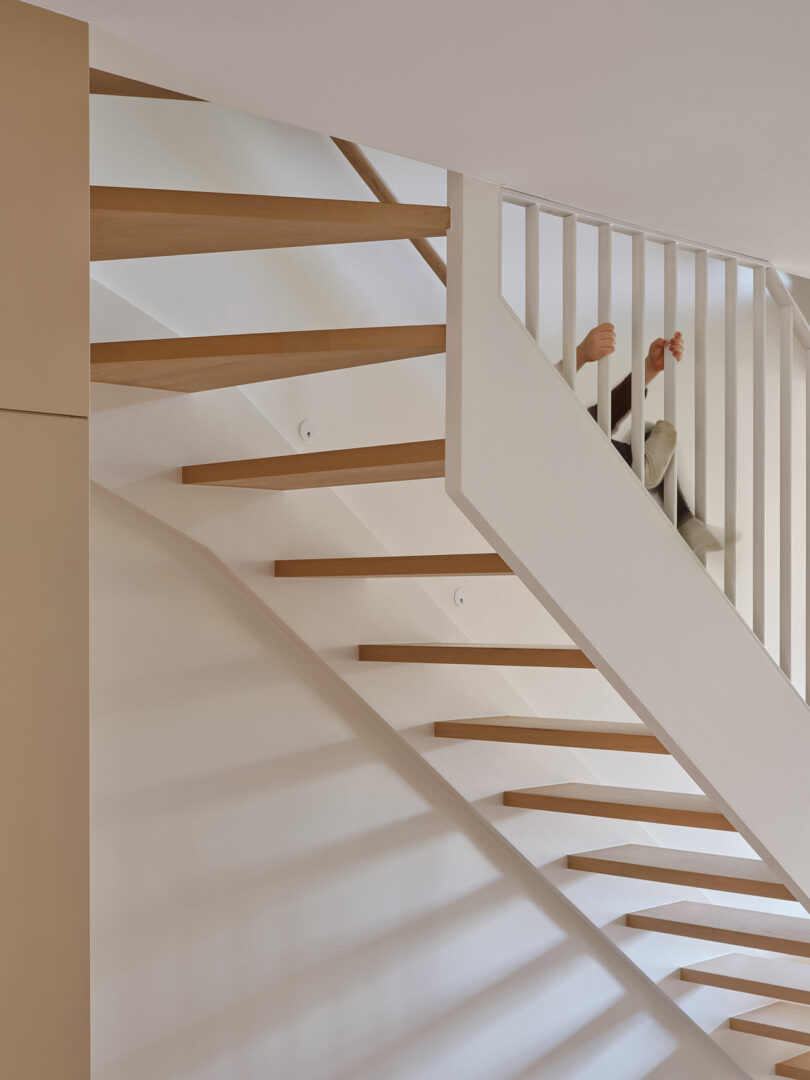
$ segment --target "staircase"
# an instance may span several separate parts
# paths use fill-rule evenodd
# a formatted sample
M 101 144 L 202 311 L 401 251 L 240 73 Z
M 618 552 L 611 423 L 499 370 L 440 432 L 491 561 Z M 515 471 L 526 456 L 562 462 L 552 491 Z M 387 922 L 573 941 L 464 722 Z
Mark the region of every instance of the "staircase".
M 703 940 L 719 947 L 717 957 L 683 966 L 677 973 L 681 983 L 775 1000 L 770 1004 L 728 1018 L 730 1030 L 765 1040 L 810 1045 L 809 920 L 798 905 L 804 897 L 782 848 L 771 841 L 773 821 L 764 819 L 746 829 L 746 837 L 768 860 L 651 844 L 623 844 L 567 853 L 565 872 L 573 880 L 585 875 L 733 895 L 740 905 L 682 901 L 625 913 L 625 927 L 637 933 Z M 460 286 L 450 298 L 450 348 L 455 351 L 449 385 L 447 438 L 262 457 L 185 463 L 181 473 L 187 499 L 195 488 L 232 488 L 255 493 L 448 478 L 451 494 L 483 529 L 480 552 L 284 558 L 274 561 L 274 577 L 292 580 L 490 577 L 509 581 L 517 573 L 559 618 L 559 599 L 534 586 L 544 574 L 520 546 L 526 535 L 498 516 L 500 492 L 476 485 L 478 474 L 498 488 L 503 462 L 486 456 L 489 443 L 476 444 L 480 387 L 471 376 L 461 403 L 452 382 L 468 378 L 458 367 L 478 324 L 459 318 Z M 165 258 L 190 254 L 443 236 L 452 224 L 446 207 L 98 186 L 91 191 L 92 252 L 95 260 Z M 563 816 L 649 824 L 736 835 L 740 827 L 737 794 L 696 750 L 696 735 L 688 728 L 681 742 L 672 726 L 639 708 L 645 724 L 503 715 L 450 718 L 433 723 L 431 737 L 441 746 L 452 740 L 492 745 L 507 744 L 624 755 L 643 761 L 674 757 L 707 793 L 576 782 L 502 790 L 501 803 L 548 830 Z M 444 325 L 398 326 L 173 338 L 93 344 L 91 366 L 93 382 L 190 394 L 433 355 L 445 349 Z M 576 646 L 451 642 L 356 642 L 356 664 L 386 664 L 397 673 L 402 665 L 441 665 L 549 670 L 571 679 L 608 677 L 634 707 L 649 700 L 634 679 L 596 644 L 603 629 L 580 632 L 577 612 L 561 620 Z M 624 485 L 623 499 L 634 515 L 639 494 L 628 469 L 609 455 L 594 424 L 584 439 L 608 466 L 593 482 L 609 489 Z M 92 92 L 171 99 L 184 96 L 95 71 Z M 526 427 L 507 392 L 499 396 L 487 385 L 495 438 L 505 423 Z M 450 279 L 463 272 L 465 291 L 475 286 L 470 240 L 450 258 Z M 685 550 L 676 549 L 675 559 L 690 588 L 713 588 Z M 775 1076 L 810 1077 L 810 1052 L 774 1064 Z M 459 229 L 476 199 L 490 197 L 472 187 L 454 201 L 453 229 Z M 651 533 L 667 529 L 662 558 L 671 558 L 679 539 L 660 515 L 648 522 Z M 790 903 L 792 915 L 746 908 L 749 898 Z M 559 384 L 567 399 L 559 415 L 562 429 L 579 403 Z M 481 336 L 478 349 L 493 356 L 492 340 Z M 793 711 L 805 706 L 786 683 Z M 734 1058 L 746 1069 L 744 1040 Z M 659 682 L 673 681 L 669 668 L 657 672 Z M 587 566 L 575 544 L 570 558 Z M 724 944 L 746 952 L 723 952 Z M 508 368 L 501 383 L 509 391 Z

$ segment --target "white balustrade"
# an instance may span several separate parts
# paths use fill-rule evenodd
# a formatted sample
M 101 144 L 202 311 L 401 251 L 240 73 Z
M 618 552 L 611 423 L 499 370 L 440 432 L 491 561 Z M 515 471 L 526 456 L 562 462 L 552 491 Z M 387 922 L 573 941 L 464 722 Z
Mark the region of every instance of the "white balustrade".
M 782 671 L 791 678 L 795 528 L 799 527 L 792 503 L 794 475 L 805 469 L 804 612 L 804 692 L 810 702 L 810 534 L 810 375 L 806 376 L 804 430 L 794 430 L 792 397 L 796 355 L 808 362 L 810 327 L 775 270 L 767 263 L 514 192 L 503 191 L 503 200 L 524 208 L 525 327 L 544 352 L 556 359 L 562 355 L 562 374 L 574 391 L 596 399 L 597 424 L 608 437 L 625 419 L 613 412 L 612 383 L 620 381 L 622 367 L 630 372 L 630 450 L 634 472 L 644 482 L 645 413 L 662 415 L 677 429 L 694 430 L 694 441 L 680 442 L 664 480 L 663 511 L 676 524 L 680 477 L 697 518 L 705 523 L 722 512 L 722 532 L 729 541 L 742 532 L 741 544 L 728 543 L 721 557 L 701 557 L 733 604 L 742 603 L 742 613 L 761 642 L 775 648 Z M 613 322 L 622 327 L 616 355 L 600 360 L 593 381 L 585 371 L 577 375 L 577 344 L 595 318 L 598 323 Z M 666 349 L 662 401 L 657 387 L 647 403 L 646 356 L 651 338 L 671 340 L 678 329 L 684 332 L 685 356 L 681 363 Z M 679 307 L 678 272 L 688 281 L 692 256 L 694 292 L 690 288 Z M 779 425 L 768 424 L 768 401 L 776 405 L 778 381 Z M 795 465 L 796 444 L 804 439 L 806 462 Z M 562 222 L 557 234 L 544 231 L 549 217 Z M 694 393 L 678 394 L 682 379 L 689 380 Z M 680 320 L 693 312 L 692 335 Z M 778 519 L 767 511 L 778 495 Z M 751 412 L 740 413 L 740 402 L 750 401 Z M 721 263 L 725 285 L 717 288 Z M 721 333 L 723 357 L 718 356 Z

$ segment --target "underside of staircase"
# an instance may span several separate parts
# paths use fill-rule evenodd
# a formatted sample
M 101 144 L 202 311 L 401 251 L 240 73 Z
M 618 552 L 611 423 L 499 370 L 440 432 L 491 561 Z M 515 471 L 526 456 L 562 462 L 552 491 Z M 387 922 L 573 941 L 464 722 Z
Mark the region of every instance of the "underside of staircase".
M 625 927 L 644 935 L 671 935 L 716 943 L 717 957 L 685 966 L 676 973 L 681 983 L 773 999 L 773 1003 L 728 1018 L 733 1032 L 810 1047 L 810 946 L 810 922 L 779 872 L 762 859 L 699 850 L 706 834 L 738 832 L 723 810 L 685 779 L 684 790 L 659 790 L 652 779 L 650 789 L 574 781 L 498 791 L 501 805 L 546 830 L 570 815 L 603 820 L 608 831 L 617 820 L 688 829 L 695 848 L 655 844 L 610 844 L 599 849 L 567 852 L 565 873 L 656 884 L 733 896 L 735 906 L 690 899 L 625 913 Z M 190 254 L 445 236 L 451 224 L 448 207 L 97 186 L 91 192 L 92 258 L 97 261 L 172 257 Z M 190 394 L 436 355 L 445 351 L 445 325 L 434 324 L 179 337 L 93 343 L 91 361 L 93 382 Z M 185 497 L 209 487 L 286 495 L 299 490 L 442 479 L 447 472 L 444 438 L 232 460 L 189 461 L 181 468 Z M 616 723 L 590 715 L 577 719 L 524 715 L 462 715 L 431 724 L 430 738 L 438 745 L 479 744 L 482 755 L 497 744 L 625 755 L 646 763 L 668 757 L 673 747 L 642 723 Z M 267 573 L 303 589 L 306 582 L 349 579 L 348 589 L 372 579 L 490 578 L 511 582 L 517 569 L 481 539 L 480 550 L 367 555 L 342 551 L 313 557 L 306 551 L 267 564 Z M 388 665 L 393 678 L 412 670 L 413 681 L 420 678 L 420 664 L 548 670 L 572 679 L 600 679 L 598 658 L 575 646 L 473 642 L 357 640 L 353 663 Z M 91 82 L 92 93 L 160 99 L 194 101 L 183 95 L 95 70 Z M 775 1064 L 776 1076 L 810 1077 L 810 1052 Z M 778 914 L 746 908 L 749 898 L 790 903 L 795 914 Z

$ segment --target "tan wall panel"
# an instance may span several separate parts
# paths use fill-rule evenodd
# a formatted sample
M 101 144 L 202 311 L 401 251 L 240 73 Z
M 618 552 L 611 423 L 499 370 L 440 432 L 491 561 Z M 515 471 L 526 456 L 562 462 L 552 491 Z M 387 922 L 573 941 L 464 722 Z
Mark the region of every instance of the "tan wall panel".
M 87 1080 L 89 1073 L 88 812 L 88 470 L 87 420 L 0 411 L 0 740 L 0 857 L 2 861 L 0 912 L 0 1075 L 16 1080 Z
M 0 127 L 2 142 L 0 177 L 0 324 L 4 330 L 0 363 L 0 407 L 87 416 L 89 391 L 88 270 L 89 248 L 88 103 L 87 25 L 14 0 L 0 0 Z

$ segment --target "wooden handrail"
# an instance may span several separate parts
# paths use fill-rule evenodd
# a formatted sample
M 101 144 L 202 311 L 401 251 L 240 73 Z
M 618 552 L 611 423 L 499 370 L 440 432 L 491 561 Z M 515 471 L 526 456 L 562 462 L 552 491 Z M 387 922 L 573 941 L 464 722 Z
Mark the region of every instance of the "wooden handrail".
M 380 202 L 395 203 L 399 201 L 358 144 L 332 136 L 333 142 Z M 443 284 L 447 283 L 447 265 L 432 245 L 425 238 L 415 238 L 410 241 Z

